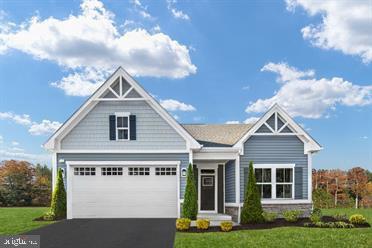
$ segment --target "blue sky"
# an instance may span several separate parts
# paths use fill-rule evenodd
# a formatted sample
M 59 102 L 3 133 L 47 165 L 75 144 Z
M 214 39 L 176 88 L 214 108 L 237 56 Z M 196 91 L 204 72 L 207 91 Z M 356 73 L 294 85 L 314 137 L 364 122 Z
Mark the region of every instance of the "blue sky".
M 52 132 L 74 112 L 94 89 L 120 64 L 124 67 L 182 123 L 232 123 L 253 121 L 275 102 L 283 106 L 325 149 L 314 157 L 314 168 L 349 168 L 357 165 L 372 169 L 372 16 L 370 2 L 317 2 L 309 0 L 268 1 L 138 1 L 88 0 L 83 1 L 13 1 L 0 1 L 0 108 L 0 160 L 13 158 L 50 163 L 48 154 L 41 146 Z

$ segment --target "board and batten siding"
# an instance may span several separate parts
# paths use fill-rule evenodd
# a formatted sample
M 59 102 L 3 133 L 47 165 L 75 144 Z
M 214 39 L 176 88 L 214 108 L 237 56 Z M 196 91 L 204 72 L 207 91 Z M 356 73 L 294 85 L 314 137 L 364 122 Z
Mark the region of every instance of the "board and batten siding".
M 57 153 L 58 168 L 66 168 L 66 162 L 71 161 L 180 161 L 180 172 L 183 168 L 187 168 L 189 161 L 189 153 L 178 153 L 162 154 L 158 153 L 140 154 L 129 153 L 131 154 L 117 153 L 94 153 L 90 154 L 86 153 L 83 154 L 79 153 Z M 182 177 L 179 174 L 180 178 L 180 198 L 182 199 L 184 194 L 184 190 L 186 185 L 186 177 Z
M 225 165 L 225 202 L 228 203 L 235 203 L 235 179 L 235 160 L 229 160 Z
M 244 200 L 245 184 L 250 160 L 257 164 L 295 164 L 295 199 L 307 199 L 308 195 L 308 163 L 307 156 L 304 152 L 304 143 L 296 136 L 273 136 L 269 135 L 267 136 L 252 136 L 244 143 L 244 154 L 240 158 L 240 192 L 241 202 L 245 201 Z
M 96 150 L 113 150 L 117 149 L 134 150 L 168 150 L 172 149 L 177 150 L 186 149 L 186 141 L 145 101 L 108 101 L 104 102 L 100 102 L 66 135 L 61 142 L 61 149 L 70 150 L 76 149 L 81 150 L 85 150 L 89 149 Z M 137 136 L 136 140 L 124 141 L 114 141 L 109 139 L 109 115 L 112 115 L 116 112 L 129 112 L 133 115 L 136 115 L 136 122 Z

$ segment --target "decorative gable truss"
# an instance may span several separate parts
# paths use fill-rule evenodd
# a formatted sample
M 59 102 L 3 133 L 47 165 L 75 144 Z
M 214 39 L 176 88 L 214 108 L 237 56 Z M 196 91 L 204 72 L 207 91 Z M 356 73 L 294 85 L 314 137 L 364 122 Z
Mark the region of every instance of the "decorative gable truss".
M 291 136 L 296 135 L 304 144 L 304 154 L 316 152 L 322 149 L 322 148 L 309 134 L 288 115 L 278 104 L 274 104 L 253 126 L 234 146 L 235 147 L 240 149 L 240 153 L 244 155 L 244 144 L 250 137 L 255 136 L 262 136 L 266 135 L 273 136 Z
M 174 118 L 143 88 L 121 67 L 119 67 L 95 92 L 49 139 L 44 145 L 45 148 L 51 151 L 55 151 L 61 152 L 60 142 L 96 105 L 99 101 L 145 101 L 178 133 L 185 139 L 188 149 L 198 149 L 202 147 Z

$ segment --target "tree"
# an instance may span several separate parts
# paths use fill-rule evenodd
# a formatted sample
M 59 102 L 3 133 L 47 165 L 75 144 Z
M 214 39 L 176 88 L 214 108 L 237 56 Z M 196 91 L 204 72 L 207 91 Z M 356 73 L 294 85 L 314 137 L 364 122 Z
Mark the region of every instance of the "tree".
M 188 218 L 192 220 L 194 220 L 197 218 L 198 206 L 197 198 L 197 194 L 192 164 L 190 163 L 187 170 L 186 188 L 185 189 L 184 200 L 182 208 L 182 213 L 184 218 Z
M 332 197 L 333 196 L 324 189 L 320 188 L 317 189 L 313 190 L 312 194 L 312 198 L 314 206 L 314 208 L 329 208 L 333 206 Z
M 0 167 L 0 191 L 1 199 L 2 203 L 0 205 L 9 206 L 26 206 L 31 205 L 32 197 L 32 187 L 34 175 L 34 170 L 31 164 L 25 161 L 8 160 L 10 161 L 4 161 Z
M 329 186 L 328 184 L 329 191 L 334 197 L 334 204 L 336 208 L 338 204 L 339 193 L 342 193 L 347 186 L 347 175 L 344 171 L 337 169 L 335 170 L 329 170 L 327 174 L 327 178 L 329 178 Z
M 51 209 L 50 211 L 53 216 L 57 219 L 64 218 L 66 217 L 66 193 L 63 180 L 63 173 L 61 169 L 59 169 L 58 172 L 57 178 L 57 182 L 52 196 Z
M 352 194 L 354 195 L 355 199 L 355 208 L 358 208 L 358 204 L 366 190 L 366 187 L 368 180 L 366 171 L 362 168 L 360 167 L 357 167 L 350 169 L 347 174 L 349 187 Z
M 42 166 L 38 163 L 35 168 L 35 179 L 33 185 L 33 192 L 32 203 L 33 205 L 42 206 L 49 206 L 51 199 L 52 192 L 51 187 L 52 174 L 51 169 L 47 166 L 46 165 Z
M 242 224 L 251 223 L 258 223 L 263 221 L 263 215 L 262 217 L 263 210 L 262 208 L 260 196 L 257 185 L 256 186 L 256 181 L 253 168 L 253 162 L 251 161 L 249 165 L 248 184 L 247 182 L 246 189 L 243 207 L 241 213 L 241 222 Z

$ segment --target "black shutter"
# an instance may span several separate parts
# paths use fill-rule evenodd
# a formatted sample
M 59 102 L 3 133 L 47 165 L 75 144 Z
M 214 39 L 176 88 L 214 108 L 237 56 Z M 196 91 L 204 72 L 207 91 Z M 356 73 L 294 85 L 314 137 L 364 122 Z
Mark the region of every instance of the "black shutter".
M 136 140 L 136 117 L 135 115 L 131 115 L 129 116 L 129 120 L 130 136 L 130 140 Z
M 116 116 L 114 115 L 110 115 L 109 118 L 109 134 L 110 140 L 116 140 Z

